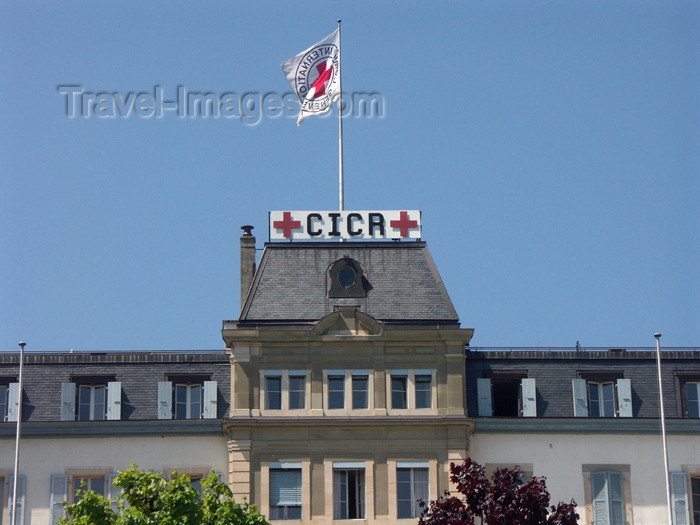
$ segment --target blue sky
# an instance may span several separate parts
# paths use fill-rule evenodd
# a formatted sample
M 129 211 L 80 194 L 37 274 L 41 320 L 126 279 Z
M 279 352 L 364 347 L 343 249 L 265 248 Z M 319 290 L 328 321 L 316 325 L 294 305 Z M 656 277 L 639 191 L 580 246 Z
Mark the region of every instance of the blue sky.
M 473 346 L 653 346 L 653 332 L 663 332 L 663 346 L 700 346 L 700 5 L 696 2 L 412 2 L 133 2 L 68 1 L 57 3 L 4 2 L 0 7 L 0 135 L 0 350 L 15 350 L 20 339 L 32 350 L 222 349 L 221 321 L 239 315 L 239 226 L 253 223 L 261 249 L 269 210 L 337 209 L 337 123 L 313 116 L 297 127 L 295 119 L 263 117 L 254 125 L 235 119 L 160 117 L 68 117 L 60 85 L 80 85 L 84 91 L 129 94 L 161 88 L 172 99 L 181 85 L 191 92 L 282 93 L 290 90 L 279 64 L 332 32 L 342 17 L 343 89 L 347 92 L 380 92 L 385 102 L 383 117 L 345 120 L 345 209 L 420 209 L 423 214 L 423 233 L 464 326 L 475 328 Z

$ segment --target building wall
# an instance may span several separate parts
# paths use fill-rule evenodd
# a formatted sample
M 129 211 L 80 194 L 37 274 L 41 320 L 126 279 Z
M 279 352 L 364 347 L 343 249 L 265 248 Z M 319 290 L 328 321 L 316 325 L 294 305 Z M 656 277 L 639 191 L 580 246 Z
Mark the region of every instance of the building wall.
M 667 511 L 665 491 L 663 453 L 660 435 L 596 434 L 567 434 L 488 433 L 476 432 L 470 441 L 470 454 L 473 459 L 483 464 L 532 465 L 534 476 L 545 476 L 553 502 L 575 500 L 578 504 L 578 511 L 581 516 L 580 523 L 591 523 L 590 494 L 586 494 L 585 470 L 591 468 L 603 470 L 620 468 L 629 472 L 627 476 L 632 499 L 626 498 L 628 510 L 626 518 L 629 525 L 655 525 L 667 522 Z M 670 470 L 700 473 L 700 440 L 695 436 L 670 435 L 668 439 L 669 461 Z
M 52 474 L 83 475 L 113 473 L 126 469 L 133 463 L 142 469 L 150 469 L 161 472 L 170 472 L 173 468 L 190 475 L 206 474 L 211 468 L 223 474 L 228 470 L 228 455 L 224 436 L 194 436 L 180 435 L 113 437 L 103 436 L 88 438 L 26 438 L 21 441 L 20 473 L 26 475 L 25 525 L 49 525 L 50 486 Z M 7 512 L 7 495 L 11 493 L 10 477 L 13 473 L 15 441 L 3 438 L 0 442 L 0 475 L 5 483 L 2 501 L 3 517 L 2 523 L 9 523 Z

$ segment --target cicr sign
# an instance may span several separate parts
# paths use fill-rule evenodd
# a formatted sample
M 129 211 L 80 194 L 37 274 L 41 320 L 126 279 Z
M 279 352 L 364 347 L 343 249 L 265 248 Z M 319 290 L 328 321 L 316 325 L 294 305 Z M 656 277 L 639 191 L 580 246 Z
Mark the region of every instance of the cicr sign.
M 269 216 L 269 240 L 333 240 L 346 239 L 369 240 L 400 239 L 421 239 L 421 212 L 416 210 L 393 210 L 391 211 L 270 211 Z

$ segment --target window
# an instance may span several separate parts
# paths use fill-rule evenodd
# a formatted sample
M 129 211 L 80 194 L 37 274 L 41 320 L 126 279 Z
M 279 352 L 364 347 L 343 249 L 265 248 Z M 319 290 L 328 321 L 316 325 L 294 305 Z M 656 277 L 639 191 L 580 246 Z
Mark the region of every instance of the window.
M 371 287 L 364 276 L 363 270 L 360 264 L 356 261 L 348 257 L 336 261 L 329 267 L 327 279 L 328 298 L 362 298 L 367 296 L 367 292 Z
M 0 422 L 17 421 L 19 400 L 19 384 L 15 382 L 8 382 L 10 381 L 0 383 Z
M 352 408 L 356 410 L 359 409 L 368 409 L 369 391 L 369 378 L 367 373 L 353 371 L 352 376 Z
M 591 473 L 592 506 L 593 520 L 594 525 L 625 525 L 626 518 L 624 498 L 623 481 L 623 474 L 620 472 L 603 472 L 599 471 Z
M 78 392 L 78 420 L 84 421 L 89 420 L 105 420 L 105 402 L 106 386 L 102 384 L 100 385 L 80 385 Z
M 574 399 L 574 416 L 579 417 L 632 417 L 632 393 L 630 380 L 621 378 L 615 379 L 609 376 L 605 378 L 595 375 L 591 377 L 572 380 Z
M 363 463 L 356 464 L 352 463 L 334 463 L 333 468 L 333 492 L 334 496 L 333 511 L 333 518 L 337 520 L 342 519 L 364 519 L 365 515 L 365 472 Z
M 265 394 L 266 404 L 265 408 L 269 410 L 281 410 L 282 406 L 282 379 L 281 375 L 273 375 L 265 375 L 265 387 L 266 389 Z
M 692 418 L 700 418 L 700 377 L 696 376 L 681 377 L 678 378 L 680 384 L 681 404 L 681 417 Z
M 167 381 L 159 381 L 158 386 L 158 419 L 176 419 L 180 420 L 191 419 L 215 419 L 217 415 L 217 399 L 218 393 L 216 381 L 205 380 L 201 377 L 193 377 L 179 376 Z
M 294 410 L 305 409 L 305 372 L 290 372 L 289 379 L 289 409 Z
M 397 518 L 419 518 L 421 511 L 419 504 L 420 500 L 429 502 L 429 483 L 428 466 L 403 464 L 399 462 L 396 469 L 397 479 Z
M 589 413 L 589 417 L 614 417 L 616 413 L 615 389 L 615 385 L 613 381 L 600 382 L 588 381 Z
M 407 391 L 408 379 L 406 371 L 391 371 L 391 405 L 392 409 L 404 409 L 408 408 L 407 399 Z
M 77 503 L 80 499 L 82 492 L 89 490 L 101 495 L 105 495 L 105 477 L 90 477 L 86 478 L 82 477 L 75 477 L 72 479 L 73 487 L 73 502 Z
M 292 520 L 301 519 L 302 515 L 301 503 L 302 497 L 302 484 L 301 465 L 293 464 L 274 464 L 270 466 L 269 475 L 269 498 L 270 512 L 269 516 L 271 520 Z
M 2 384 L 0 387 L 0 421 L 7 421 L 8 396 L 8 389 L 9 389 L 7 384 Z
M 327 380 L 328 386 L 328 409 L 345 409 L 345 376 L 343 371 L 329 371 Z
M 432 408 L 432 374 L 416 373 L 415 378 L 415 386 L 416 408 Z
M 71 382 L 61 384 L 61 421 L 76 421 L 121 420 L 121 382 L 115 381 L 113 377 L 77 377 Z
M 522 374 L 503 376 L 497 375 L 491 378 L 477 378 L 478 415 L 484 417 L 533 417 L 537 417 L 536 392 L 536 383 L 534 378 L 527 378 Z
M 181 383 L 175 385 L 175 419 L 200 419 L 202 411 L 202 384 L 198 383 Z

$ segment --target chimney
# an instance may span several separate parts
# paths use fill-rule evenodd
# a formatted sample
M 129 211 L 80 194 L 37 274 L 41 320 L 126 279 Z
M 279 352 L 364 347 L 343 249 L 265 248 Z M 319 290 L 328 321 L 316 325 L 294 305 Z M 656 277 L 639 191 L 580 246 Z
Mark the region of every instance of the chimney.
M 241 286 L 240 290 L 241 296 L 241 312 L 242 310 L 256 270 L 255 255 L 255 238 L 251 232 L 254 227 L 250 225 L 245 225 L 241 227 L 244 232 L 240 239 L 240 258 Z

